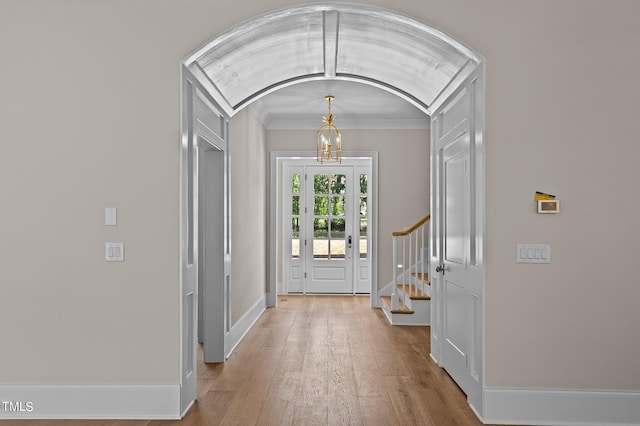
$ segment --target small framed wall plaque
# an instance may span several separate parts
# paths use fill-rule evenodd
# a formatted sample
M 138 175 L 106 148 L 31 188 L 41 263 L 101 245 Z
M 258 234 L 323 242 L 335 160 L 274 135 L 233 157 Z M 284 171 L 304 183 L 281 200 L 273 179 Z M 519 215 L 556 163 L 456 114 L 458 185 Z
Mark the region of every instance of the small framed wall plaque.
M 543 214 L 559 213 L 559 200 L 554 199 L 552 200 L 537 200 L 537 212 Z

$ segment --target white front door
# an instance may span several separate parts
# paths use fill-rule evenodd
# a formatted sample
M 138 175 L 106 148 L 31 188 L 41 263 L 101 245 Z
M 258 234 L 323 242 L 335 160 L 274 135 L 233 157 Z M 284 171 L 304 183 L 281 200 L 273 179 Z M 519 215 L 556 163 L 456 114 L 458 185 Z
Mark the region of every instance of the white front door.
M 317 166 L 306 169 L 305 225 L 305 239 L 306 243 L 305 260 L 307 278 L 306 291 L 312 293 L 353 293 L 354 219 L 355 211 L 353 167 L 337 167 Z
M 317 293 L 368 294 L 371 290 L 371 236 L 369 228 L 371 221 L 371 189 L 369 183 L 371 164 L 315 165 L 306 165 L 293 161 L 285 167 L 283 191 L 285 198 L 283 209 L 285 258 L 284 265 L 286 285 L 285 293 Z

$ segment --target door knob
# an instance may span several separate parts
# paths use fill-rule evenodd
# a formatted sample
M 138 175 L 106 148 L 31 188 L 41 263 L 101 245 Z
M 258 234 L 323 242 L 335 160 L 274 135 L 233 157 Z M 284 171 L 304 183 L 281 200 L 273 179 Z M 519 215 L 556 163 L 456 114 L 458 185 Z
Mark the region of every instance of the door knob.
M 443 276 L 445 272 L 445 269 L 444 264 L 442 265 L 440 265 L 435 268 L 435 271 L 438 273 L 442 272 Z
M 352 235 L 348 236 L 348 248 L 351 248 L 352 246 L 352 236 L 350 236 Z

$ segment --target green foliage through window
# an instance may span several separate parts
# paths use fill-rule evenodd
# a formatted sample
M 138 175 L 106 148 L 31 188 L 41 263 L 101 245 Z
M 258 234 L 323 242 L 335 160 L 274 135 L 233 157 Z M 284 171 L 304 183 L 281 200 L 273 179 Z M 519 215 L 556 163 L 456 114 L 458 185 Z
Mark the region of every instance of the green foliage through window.
M 367 194 L 367 190 L 368 180 L 367 174 L 360 174 L 360 193 L 363 194 Z

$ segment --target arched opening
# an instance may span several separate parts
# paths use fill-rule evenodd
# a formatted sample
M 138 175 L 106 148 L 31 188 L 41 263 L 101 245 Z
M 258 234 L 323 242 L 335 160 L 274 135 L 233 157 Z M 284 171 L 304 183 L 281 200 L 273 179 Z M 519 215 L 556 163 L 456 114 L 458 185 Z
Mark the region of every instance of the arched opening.
M 194 159 L 198 152 L 197 140 L 204 137 L 197 127 L 208 121 L 213 124 L 205 128 L 213 131 L 207 141 L 227 156 L 228 137 L 228 119 L 256 100 L 279 89 L 299 83 L 317 80 L 340 80 L 361 82 L 387 91 L 409 102 L 431 117 L 431 162 L 432 166 L 431 213 L 434 217 L 430 246 L 435 289 L 432 319 L 432 354 L 439 364 L 453 372 L 477 412 L 482 412 L 483 297 L 484 263 L 482 252 L 484 221 L 483 207 L 484 63 L 479 55 L 444 33 L 413 18 L 383 9 L 362 5 L 340 4 L 318 4 L 275 11 L 236 26 L 197 50 L 182 62 L 181 201 L 181 298 L 182 364 L 183 410 L 195 398 L 194 336 L 198 259 L 197 196 L 198 168 Z M 459 335 L 460 329 L 450 329 L 447 315 L 467 309 L 463 305 L 448 306 L 448 280 L 442 275 L 435 279 L 435 266 L 448 263 L 445 218 L 447 212 L 446 194 L 464 197 L 461 204 L 468 207 L 466 214 L 453 219 L 465 221 L 459 229 L 466 229 L 463 266 L 475 270 L 470 276 L 476 293 L 468 300 L 475 316 L 467 318 L 462 326 L 467 341 L 451 346 L 463 354 L 454 360 L 447 350 L 447 336 Z M 215 298 L 216 310 L 228 313 L 227 272 L 220 276 Z M 270 259 L 267 301 L 275 307 L 276 287 L 274 262 Z M 464 187 L 448 187 L 446 182 L 459 169 Z M 220 336 L 229 331 L 229 319 L 219 317 Z M 228 210 L 218 218 L 217 226 L 228 229 Z M 461 158 L 471 166 L 459 168 L 456 162 L 448 162 L 449 158 Z M 463 146 L 462 157 L 451 153 L 450 145 Z M 220 200 L 227 210 L 229 191 L 223 188 L 224 200 Z M 225 250 L 220 263 L 230 263 L 229 252 Z M 466 284 L 455 282 L 451 289 L 464 288 Z M 224 161 L 225 173 L 228 173 L 228 161 Z M 460 358 L 468 365 L 459 367 Z M 451 297 L 459 301 L 461 293 Z
M 285 86 L 308 80 L 321 79 L 356 80 L 388 90 L 412 103 L 430 115 L 483 60 L 481 57 L 448 35 L 415 19 L 386 10 L 363 5 L 331 4 L 319 4 L 276 11 L 236 26 L 199 49 L 182 62 L 198 78 L 228 117 L 260 97 Z

